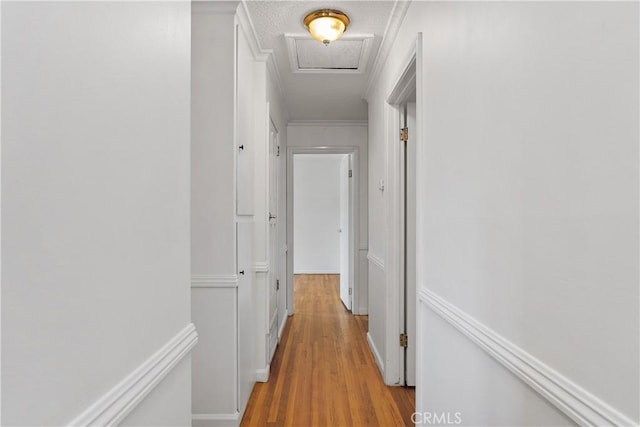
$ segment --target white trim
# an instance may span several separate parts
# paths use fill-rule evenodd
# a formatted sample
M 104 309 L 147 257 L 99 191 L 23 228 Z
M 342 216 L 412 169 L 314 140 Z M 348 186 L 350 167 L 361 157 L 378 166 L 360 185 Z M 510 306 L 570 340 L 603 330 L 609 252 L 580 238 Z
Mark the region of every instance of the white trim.
M 581 425 L 596 426 L 606 425 L 617 426 L 631 426 L 637 423 L 614 408 L 579 386 L 532 355 L 514 344 L 454 305 L 427 289 L 421 289 L 418 293 L 419 300 L 428 306 L 436 313 L 478 345 L 490 355 L 569 417 Z
M 250 41 L 251 49 L 255 59 L 262 62 L 266 62 L 268 73 L 284 107 L 285 115 L 289 113 L 286 107 L 286 101 L 282 85 L 282 78 L 272 49 L 263 49 L 260 42 L 257 32 L 247 5 L 247 0 L 240 0 L 241 6 L 237 8 L 239 21 L 245 30 Z
M 415 96 L 416 88 L 416 60 L 417 60 L 416 56 L 417 49 L 414 49 L 409 52 L 409 57 L 404 63 L 406 64 L 402 73 L 396 81 L 396 85 L 388 96 L 386 102 L 391 105 L 397 106 L 406 103 L 411 96 Z
M 270 374 L 270 365 L 266 365 L 266 367 L 265 368 L 257 369 L 256 372 L 256 381 L 259 382 L 264 383 L 268 382 Z
M 283 319 L 278 329 L 278 343 L 279 341 L 280 343 L 283 332 L 284 329 L 288 320 L 289 314 L 288 316 L 288 312 L 285 308 Z
M 251 18 L 245 0 L 241 1 L 236 13 L 237 20 L 244 33 L 248 40 L 254 59 L 261 62 L 267 62 L 269 55 L 273 54 L 273 50 L 262 49 L 257 34 L 255 27 Z
M 374 356 L 374 358 L 378 366 L 383 377 L 384 377 L 384 364 L 381 357 L 379 352 L 376 347 L 372 338 L 369 332 L 367 332 L 367 341 L 372 352 Z
M 384 262 L 381 258 L 369 251 L 368 251 L 366 256 L 370 263 L 377 267 L 382 271 L 384 272 L 385 270 Z
M 273 327 L 277 322 L 277 315 L 278 313 L 276 309 L 271 317 L 272 318 L 269 321 L 268 332 L 269 334 Z
M 198 336 L 194 324 L 190 323 L 182 330 L 120 382 L 67 425 L 74 426 L 109 426 L 119 424 L 171 371 L 191 350 L 197 344 Z
M 294 216 L 293 206 L 294 192 L 293 179 L 294 161 L 294 154 L 351 154 L 353 159 L 352 169 L 353 173 L 353 188 L 352 199 L 354 207 L 352 214 L 354 222 L 354 233 L 350 235 L 350 256 L 352 260 L 354 271 L 354 284 L 352 298 L 353 306 L 358 307 L 361 295 L 365 293 L 363 287 L 368 285 L 363 282 L 363 276 L 358 268 L 357 255 L 355 248 L 361 239 L 359 226 L 360 222 L 360 195 L 362 190 L 360 181 L 361 161 L 360 146 L 316 146 L 306 147 L 288 145 L 286 163 L 286 193 L 292 197 L 286 197 L 286 237 L 288 250 L 286 259 L 287 289 L 287 309 L 290 315 L 295 314 L 294 283 L 294 238 L 293 234 Z M 339 122 L 319 121 L 317 122 L 298 122 L 305 126 L 335 126 L 327 123 L 341 123 L 347 126 L 368 126 L 359 121 L 345 121 Z
M 234 274 L 235 275 L 192 275 L 191 280 L 191 288 L 238 288 L 238 276 Z
M 197 427 L 201 427 L 205 426 L 210 427 L 220 427 L 239 426 L 241 421 L 241 417 L 239 412 L 228 414 L 192 414 L 192 422 L 193 426 Z
M 301 275 L 305 274 L 310 275 L 316 274 L 339 275 L 341 272 L 334 270 L 336 269 L 317 267 L 318 268 L 310 267 L 304 267 L 298 269 L 294 271 L 294 275 Z
M 405 103 L 412 92 L 417 99 L 417 68 L 418 54 L 421 44 L 421 36 L 419 32 L 415 42 L 410 48 L 406 57 L 402 62 L 404 65 L 401 72 L 397 75 L 393 88 L 386 99 L 384 110 L 387 116 L 385 121 L 387 138 L 387 197 L 386 213 L 388 232 L 387 238 L 386 279 L 386 309 L 387 315 L 386 330 L 387 342 L 397 342 L 398 333 L 408 333 L 411 326 L 405 323 L 408 301 L 414 301 L 411 297 L 405 299 L 405 227 L 405 182 L 406 166 L 404 160 L 406 147 L 398 142 L 398 131 L 401 127 L 401 105 Z M 416 350 L 415 343 L 406 349 L 398 345 L 386 347 L 387 376 L 385 380 L 386 384 L 406 384 L 405 371 L 405 355 Z M 416 127 L 410 130 L 414 141 L 420 141 L 420 134 L 418 127 L 419 116 L 416 116 Z M 418 326 L 415 322 L 412 326 Z
M 272 51 L 269 55 L 267 62 L 267 67 L 268 73 L 273 83 L 283 105 L 283 107 L 287 107 L 286 106 L 283 89 L 282 88 L 282 78 L 273 53 Z
M 287 126 L 290 127 L 354 127 L 368 127 L 368 120 L 294 120 L 288 122 Z M 295 147 L 294 145 L 290 145 L 290 147 Z
M 402 23 L 408 10 L 411 0 L 396 0 L 392 10 L 384 32 L 383 38 L 367 81 L 366 89 L 364 98 L 369 100 L 370 92 L 380 73 L 386 61 L 397 36 Z
M 269 271 L 269 267 L 268 262 L 255 262 L 252 267 L 256 273 L 268 273 Z
M 353 69 L 317 68 L 299 68 L 298 59 L 297 40 L 304 40 L 315 41 L 309 33 L 285 33 L 284 36 L 287 49 L 287 55 L 289 59 L 290 71 L 295 74 L 363 74 L 367 72 L 371 50 L 371 41 L 375 38 L 374 34 L 346 34 L 340 38 L 346 41 L 362 41 L 362 46 L 358 61 L 358 67 Z

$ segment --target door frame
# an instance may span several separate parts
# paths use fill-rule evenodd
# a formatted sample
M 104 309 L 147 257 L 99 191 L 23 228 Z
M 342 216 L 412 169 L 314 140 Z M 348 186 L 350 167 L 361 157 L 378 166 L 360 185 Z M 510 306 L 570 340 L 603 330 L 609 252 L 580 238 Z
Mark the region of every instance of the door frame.
M 267 335 L 268 339 L 266 344 L 267 360 L 269 365 L 272 360 L 279 341 L 279 333 L 280 325 L 278 321 L 282 308 L 278 306 L 278 298 L 280 290 L 276 287 L 275 296 L 275 312 L 270 318 L 271 292 L 271 286 L 277 285 L 279 278 L 280 252 L 278 245 L 279 231 L 281 227 L 280 214 L 278 210 L 280 197 L 279 190 L 280 170 L 278 166 L 278 154 L 280 147 L 280 140 L 279 131 L 274 120 L 271 116 L 269 106 L 267 102 L 268 131 L 267 164 L 267 197 L 265 205 L 268 217 L 267 222 L 267 267 L 268 271 L 267 284 L 267 306 L 265 307 Z M 276 323 L 275 332 L 275 336 L 276 344 L 271 352 L 271 341 L 274 339 L 271 334 L 274 322 Z M 272 194 L 275 201 L 275 206 L 271 207 Z M 275 223 L 272 228 L 271 217 L 273 213 Z M 271 180 L 273 176 L 274 182 L 274 188 L 271 188 Z M 274 147 L 271 146 L 272 140 L 272 131 L 274 139 Z
M 405 385 L 404 348 L 400 346 L 399 335 L 406 332 L 404 326 L 405 307 L 404 282 L 404 230 L 405 226 L 404 207 L 404 146 L 399 141 L 400 119 L 401 107 L 410 97 L 411 93 L 415 90 L 416 120 L 415 135 L 412 139 L 416 145 L 416 160 L 419 164 L 423 152 L 422 129 L 423 93 L 422 68 L 422 33 L 418 33 L 415 42 L 411 47 L 385 103 L 387 140 L 388 144 L 388 177 L 387 182 L 388 202 L 387 223 L 389 233 L 386 268 L 386 308 L 387 312 L 386 339 L 386 361 L 384 379 L 387 385 Z M 420 223 L 421 201 L 417 196 L 416 205 L 416 292 L 421 287 L 420 261 Z M 421 372 L 419 360 L 422 353 L 420 337 L 421 333 L 417 296 L 412 300 L 416 303 L 415 336 L 408 339 L 415 340 L 416 360 L 416 386 Z M 420 195 L 421 169 L 416 167 L 416 193 Z
M 327 147 L 323 146 L 315 147 L 287 147 L 287 154 L 286 180 L 287 232 L 287 309 L 289 316 L 295 314 L 294 281 L 294 271 L 293 267 L 294 257 L 294 214 L 293 209 L 294 203 L 294 187 L 293 183 L 294 167 L 293 157 L 297 154 L 352 154 L 352 177 L 350 197 L 350 222 L 352 226 L 349 232 L 349 259 L 351 275 L 353 279 L 352 287 L 353 291 L 351 303 L 353 314 L 358 314 L 355 309 L 359 306 L 360 288 L 360 280 L 361 274 L 357 260 L 357 250 L 360 239 L 359 201 L 360 197 L 359 166 L 360 154 L 358 146 Z

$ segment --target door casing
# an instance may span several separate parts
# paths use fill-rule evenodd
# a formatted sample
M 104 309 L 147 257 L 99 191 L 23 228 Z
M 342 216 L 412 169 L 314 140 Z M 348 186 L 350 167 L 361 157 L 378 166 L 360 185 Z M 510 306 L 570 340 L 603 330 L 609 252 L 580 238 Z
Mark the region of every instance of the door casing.
M 416 162 L 419 164 L 423 148 L 421 121 L 423 104 L 421 99 L 422 89 L 422 33 L 418 33 L 415 44 L 410 48 L 404 64 L 387 99 L 385 107 L 387 118 L 387 140 L 389 145 L 387 194 L 389 211 L 387 220 L 389 236 L 385 266 L 386 270 L 386 361 L 384 377 L 386 385 L 405 385 L 405 350 L 400 344 L 399 335 L 405 332 L 405 297 L 408 304 L 415 304 L 416 319 L 411 320 L 414 335 L 407 338 L 414 343 L 416 366 L 416 387 L 419 380 L 421 347 L 419 311 L 417 305 L 417 295 L 404 295 L 405 272 L 404 235 L 405 226 L 404 197 L 404 148 L 399 139 L 401 105 L 415 98 L 416 108 L 416 121 L 412 139 L 416 148 Z M 420 286 L 420 223 L 416 220 L 416 268 L 415 275 L 416 291 Z M 421 169 L 416 167 L 416 195 L 420 194 Z M 420 218 L 421 204 L 417 196 L 416 205 L 416 218 Z M 418 386 L 415 393 L 419 393 Z
M 360 241 L 359 228 L 359 196 L 360 192 L 359 171 L 359 146 L 343 146 L 341 147 L 287 147 L 287 166 L 286 170 L 287 178 L 286 202 L 287 208 L 287 306 L 287 311 L 289 315 L 295 314 L 294 293 L 294 273 L 293 269 L 294 253 L 294 221 L 293 202 L 294 192 L 293 173 L 294 164 L 293 159 L 295 154 L 350 154 L 352 158 L 352 167 L 353 175 L 351 183 L 352 189 L 350 203 L 352 207 L 350 214 L 352 227 L 349 234 L 349 256 L 353 280 L 352 309 L 353 314 L 359 314 L 355 308 L 359 306 L 359 298 L 362 294 L 361 288 L 362 284 L 360 279 L 362 274 L 359 270 L 357 255 L 358 242 Z

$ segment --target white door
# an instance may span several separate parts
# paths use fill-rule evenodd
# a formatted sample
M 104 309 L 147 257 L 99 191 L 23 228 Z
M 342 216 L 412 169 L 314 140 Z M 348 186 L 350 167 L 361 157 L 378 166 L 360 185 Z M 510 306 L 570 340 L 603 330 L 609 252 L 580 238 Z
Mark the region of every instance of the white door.
M 351 168 L 349 155 L 343 155 L 340 166 L 340 222 L 339 227 L 340 239 L 340 297 L 347 309 L 351 311 L 351 294 L 352 294 L 349 241 L 350 231 L 350 172 Z
M 241 414 L 246 407 L 256 379 L 257 358 L 255 357 L 257 337 L 255 333 L 255 317 L 256 307 L 254 303 L 252 264 L 253 232 L 253 223 L 248 221 L 237 222 L 237 251 L 238 285 L 237 291 L 238 353 L 238 410 Z
M 269 221 L 268 236 L 269 246 L 268 251 L 269 257 L 268 290 L 269 288 L 268 303 L 269 339 L 268 347 L 269 355 L 269 360 L 271 360 L 275 352 L 278 339 L 278 297 L 279 283 L 278 279 L 279 253 L 277 245 L 278 197 L 277 172 L 278 164 L 278 133 L 273 123 L 271 121 L 269 136 L 269 185 L 268 189 L 269 193 L 268 202 Z
M 406 229 L 405 240 L 405 254 L 406 260 L 405 281 L 405 329 L 408 336 L 408 344 L 405 350 L 405 382 L 407 386 L 415 386 L 416 370 L 416 349 L 415 345 L 416 335 L 416 306 L 417 302 L 416 285 L 416 161 L 416 140 L 415 136 L 416 122 L 416 103 L 407 103 L 406 118 L 409 137 L 406 146 L 406 166 L 405 225 Z

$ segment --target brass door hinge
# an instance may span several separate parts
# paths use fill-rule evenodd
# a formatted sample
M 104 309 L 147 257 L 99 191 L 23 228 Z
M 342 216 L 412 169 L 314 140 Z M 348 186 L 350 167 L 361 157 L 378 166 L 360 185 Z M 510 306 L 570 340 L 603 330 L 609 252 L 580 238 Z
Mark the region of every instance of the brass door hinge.
M 400 336 L 400 346 L 403 347 L 408 347 L 408 335 L 403 333 L 401 333 Z
M 408 140 L 408 128 L 406 127 L 404 128 L 402 128 L 400 132 L 400 140 L 404 142 L 407 142 Z

